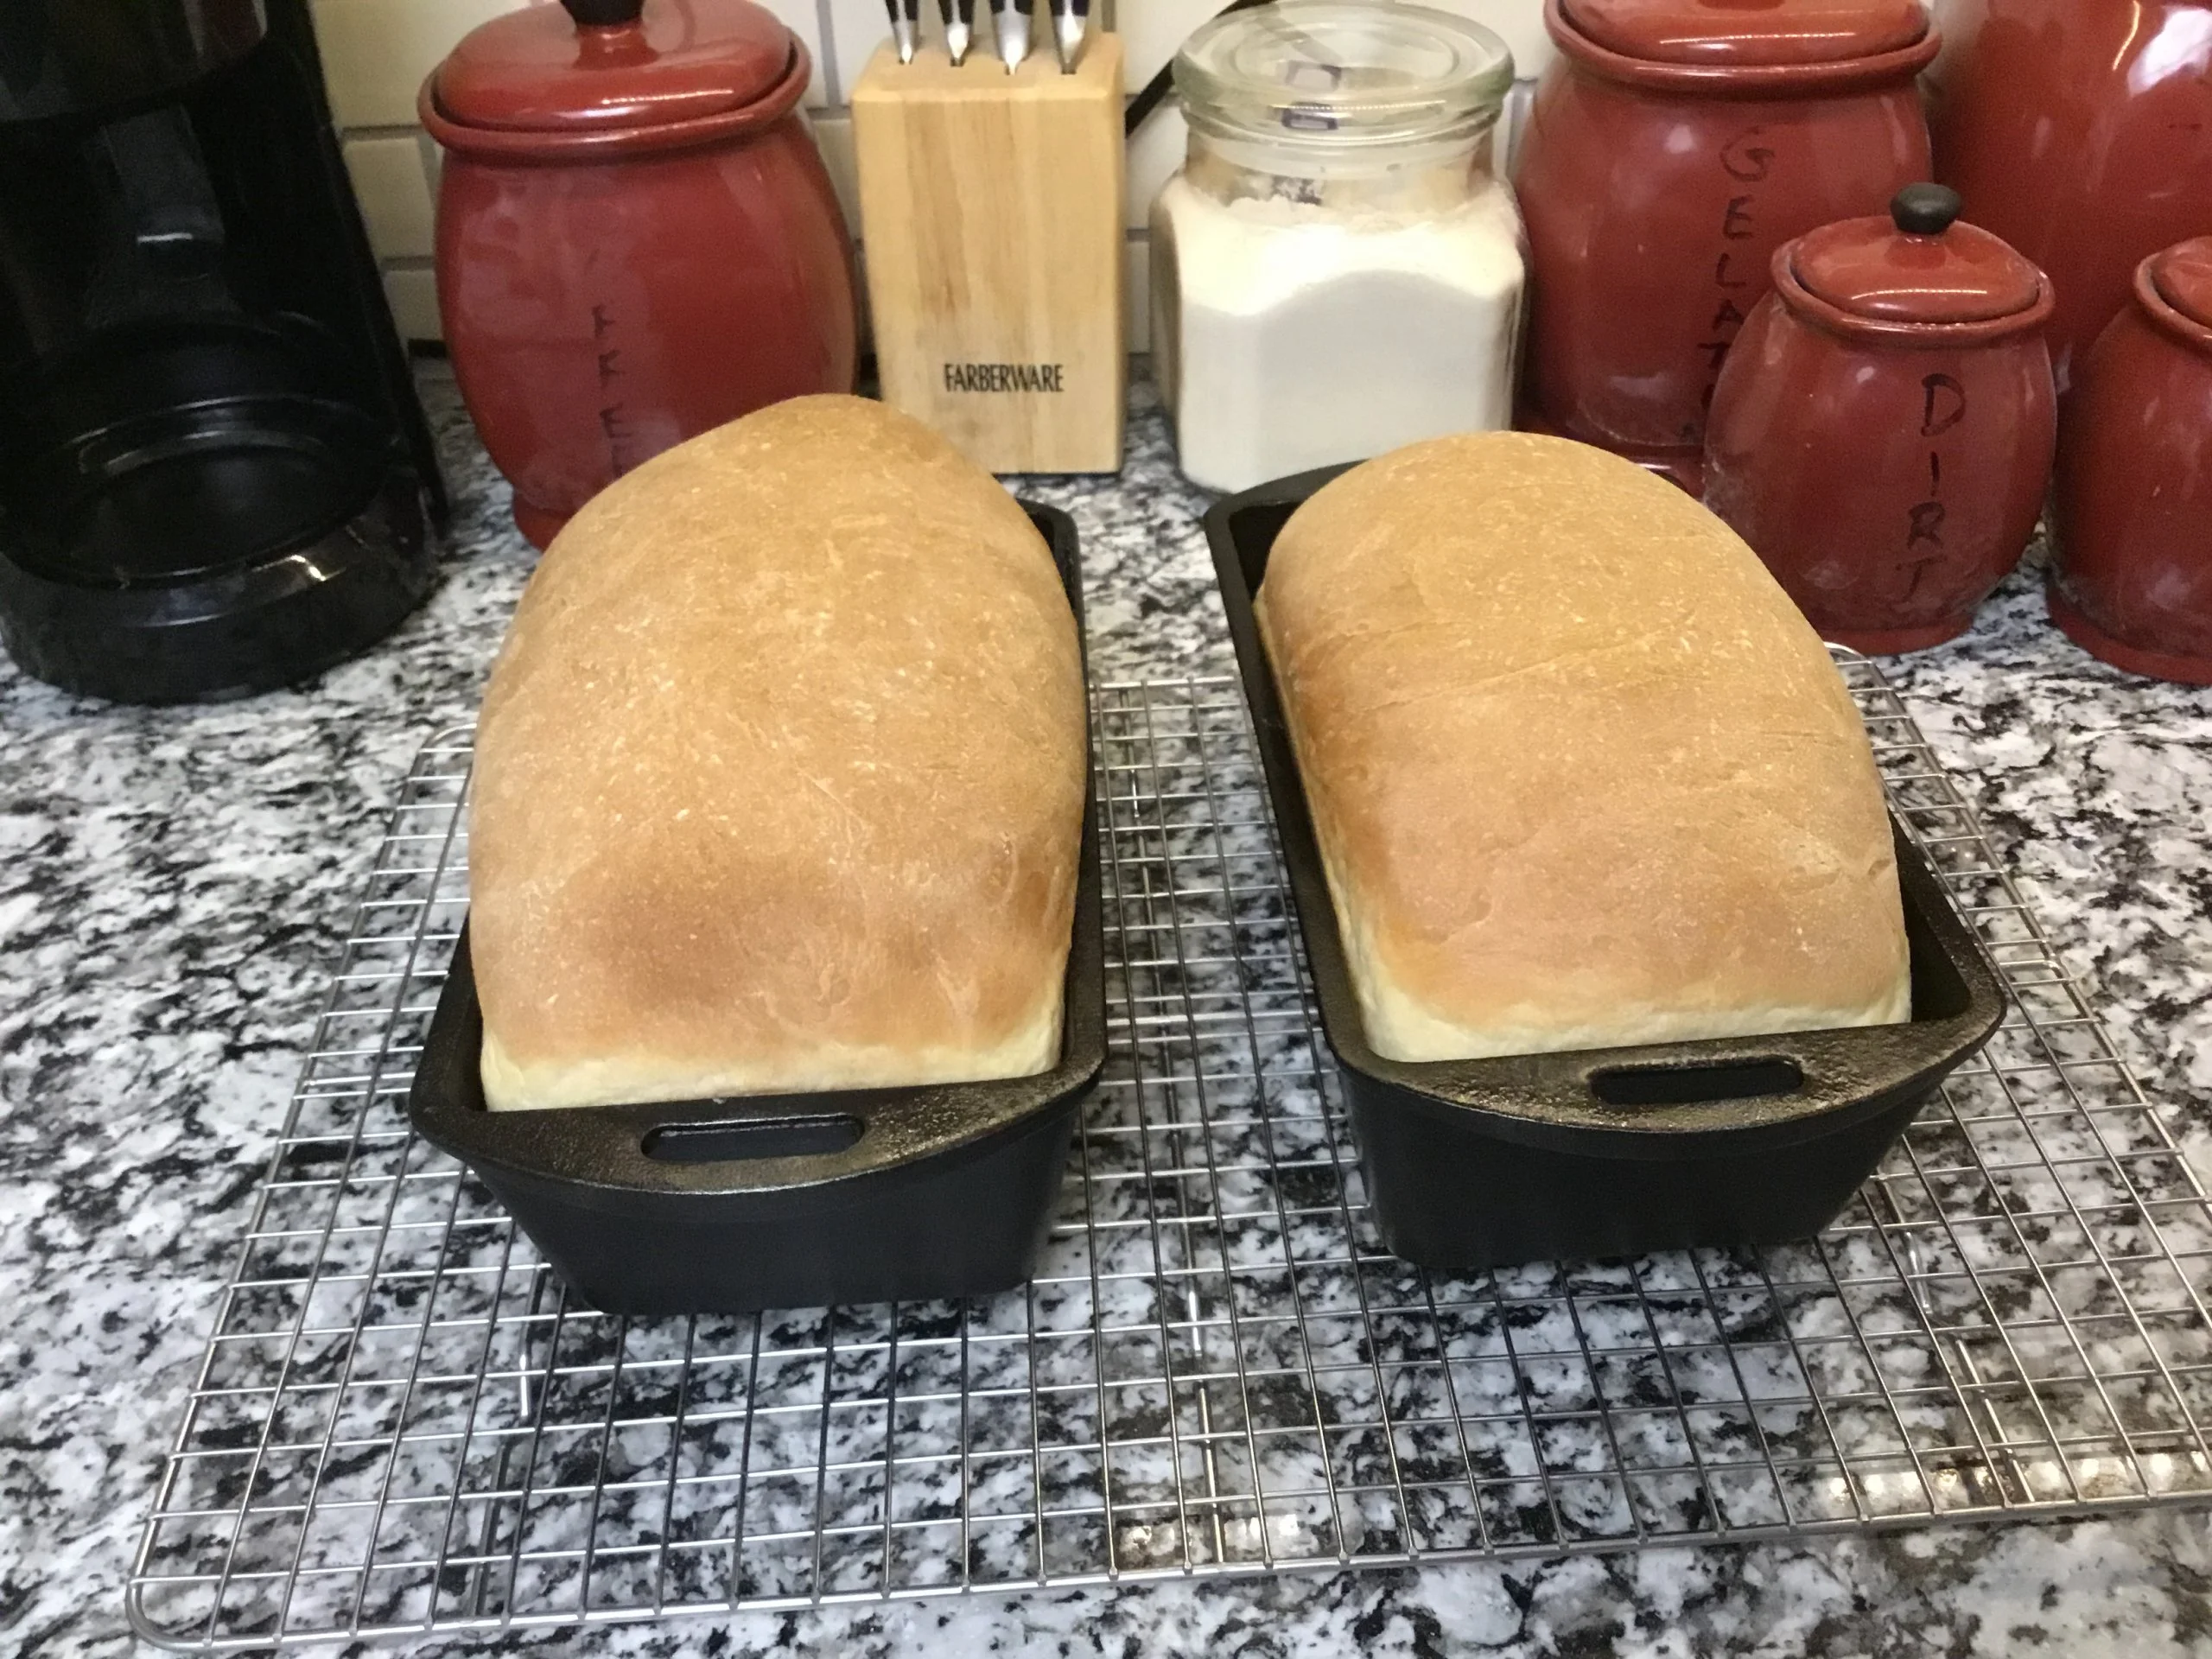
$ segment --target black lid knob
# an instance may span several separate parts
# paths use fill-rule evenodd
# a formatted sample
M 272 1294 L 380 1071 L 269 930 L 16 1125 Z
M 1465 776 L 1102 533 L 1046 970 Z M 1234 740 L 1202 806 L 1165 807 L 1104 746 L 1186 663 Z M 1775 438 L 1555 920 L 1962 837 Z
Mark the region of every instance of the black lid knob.
M 1956 191 L 1936 183 L 1914 183 L 1899 189 L 1890 205 L 1892 221 L 1898 232 L 1918 236 L 1941 236 L 1960 218 L 1964 204 Z
M 561 3 L 576 23 L 583 27 L 618 27 L 637 22 L 643 9 L 644 0 L 561 0 Z

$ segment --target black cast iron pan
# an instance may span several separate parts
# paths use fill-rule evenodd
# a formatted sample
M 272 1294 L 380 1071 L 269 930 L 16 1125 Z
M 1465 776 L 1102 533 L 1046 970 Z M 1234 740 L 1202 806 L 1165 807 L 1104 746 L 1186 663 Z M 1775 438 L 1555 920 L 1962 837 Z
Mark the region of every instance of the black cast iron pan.
M 1298 475 L 1220 500 L 1206 515 L 1206 529 L 1257 740 L 1326 1038 L 1339 1062 L 1379 1229 L 1392 1251 L 1420 1264 L 1459 1269 L 1535 1260 L 1628 1255 L 1669 1248 L 1777 1243 L 1813 1234 L 1834 1217 L 1942 1079 L 1985 1045 L 2004 1014 L 2002 982 L 1918 849 L 1893 819 L 1911 963 L 1914 1018 L 1897 1026 L 1453 1062 L 1405 1063 L 1377 1056 L 1367 1043 L 1295 759 L 1251 607 L 1276 536 L 1299 505 L 1345 467 Z
M 409 1096 L 416 1129 L 472 1166 L 578 1297 L 601 1309 L 636 1314 L 716 1312 L 984 1295 L 1027 1280 L 1052 1219 L 1078 1104 L 1096 1084 L 1106 1051 L 1101 884 L 1093 803 L 1087 793 L 1072 939 L 1065 975 L 1064 1041 L 1058 1065 L 1040 1076 L 979 1083 L 496 1114 L 485 1108 L 478 1067 L 483 1032 L 464 927 Z M 1080 629 L 1083 613 L 1078 552 L 1072 520 L 1058 510 L 1024 504 L 1052 548 Z

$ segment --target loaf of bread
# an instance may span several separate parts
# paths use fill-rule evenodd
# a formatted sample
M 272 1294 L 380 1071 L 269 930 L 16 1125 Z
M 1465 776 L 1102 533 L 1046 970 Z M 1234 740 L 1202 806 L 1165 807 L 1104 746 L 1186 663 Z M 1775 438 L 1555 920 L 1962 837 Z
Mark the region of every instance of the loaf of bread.
M 491 678 L 478 734 L 469 844 L 472 957 L 484 1018 L 481 1078 L 491 1108 L 550 1108 L 1031 1075 L 1056 1063 L 1086 791 L 1085 698 L 1076 625 L 1047 545 L 1003 488 L 918 422 L 858 397 L 810 397 L 772 407 L 660 454 L 596 497 L 562 530 L 528 587 Z
M 1910 970 L 1891 831 L 1866 729 L 1825 647 L 1747 546 L 1690 497 L 1624 460 L 1558 438 L 1486 433 L 1421 442 L 1359 467 L 1312 496 L 1280 533 L 1256 603 L 1261 631 L 1286 713 L 1370 1045 L 1381 1056 L 1410 1061 L 1465 1058 L 1886 1023 L 1909 1018 Z

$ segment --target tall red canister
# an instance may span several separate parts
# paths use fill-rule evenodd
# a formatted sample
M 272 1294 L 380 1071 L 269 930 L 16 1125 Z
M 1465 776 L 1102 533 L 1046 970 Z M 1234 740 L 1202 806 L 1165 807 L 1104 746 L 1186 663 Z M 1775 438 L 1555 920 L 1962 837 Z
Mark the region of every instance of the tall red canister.
M 563 0 L 497 16 L 466 36 L 422 89 L 422 121 L 447 153 L 439 194 L 436 248 L 442 319 L 460 388 L 493 459 L 513 485 L 516 523 L 540 547 L 601 486 L 664 449 L 721 423 L 790 396 L 851 389 L 857 348 L 850 246 L 830 182 L 798 107 L 811 71 L 806 48 L 774 16 L 748 0 Z
M 1770 264 L 1781 245 L 1828 222 L 1884 212 L 1897 190 L 1929 175 L 1929 137 L 1914 81 L 1940 46 L 1917 0 L 1547 0 L 1546 25 L 1561 54 L 1540 84 L 1515 179 L 1530 240 L 1531 321 L 1520 423 L 1613 449 L 1697 488 L 1707 411 L 1724 359 L 1752 308 L 1770 289 Z
M 1961 192 L 1974 220 L 2005 239 L 2051 276 L 2058 305 L 2050 338 L 2062 393 L 2107 323 L 2130 306 L 2133 271 L 2141 260 L 2185 238 L 2212 232 L 2212 4 L 2206 0 L 1938 0 L 1945 48 L 1930 73 L 1936 177 Z

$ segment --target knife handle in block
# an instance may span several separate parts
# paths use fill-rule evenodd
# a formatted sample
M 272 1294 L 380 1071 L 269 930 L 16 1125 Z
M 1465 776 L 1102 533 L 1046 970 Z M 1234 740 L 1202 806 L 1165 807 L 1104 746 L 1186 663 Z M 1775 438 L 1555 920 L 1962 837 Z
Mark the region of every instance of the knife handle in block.
M 1084 50 L 1088 27 L 1089 0 L 1051 0 L 1056 48 L 1063 73 L 1072 73 Z
M 991 0 L 997 54 L 1010 71 L 1027 58 L 1030 51 L 1033 0 Z
M 896 54 L 901 62 L 912 61 L 919 46 L 919 32 L 918 0 L 887 0 L 887 8 L 890 17 Z
M 888 47 L 880 49 L 851 93 L 864 255 L 883 398 L 930 424 L 993 472 L 1103 473 L 1121 467 L 1125 394 L 1122 55 L 1118 36 L 1093 35 L 1074 73 L 1064 74 L 1052 52 L 1034 53 L 1014 71 L 978 52 L 957 68 L 937 46 L 902 67 Z

